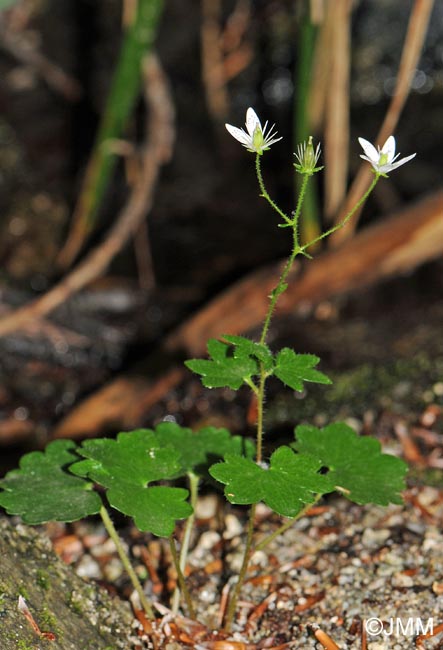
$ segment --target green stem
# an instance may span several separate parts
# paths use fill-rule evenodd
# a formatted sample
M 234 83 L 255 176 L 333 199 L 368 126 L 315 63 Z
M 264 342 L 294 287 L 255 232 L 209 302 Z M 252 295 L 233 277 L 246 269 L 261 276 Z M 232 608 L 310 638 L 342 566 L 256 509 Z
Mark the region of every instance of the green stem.
M 187 558 L 189 550 L 191 536 L 195 520 L 195 511 L 197 502 L 199 477 L 192 472 L 188 472 L 188 480 L 190 495 L 190 503 L 193 509 L 193 513 L 191 515 L 186 521 L 180 554 L 179 563 L 182 573 L 184 572 L 186 565 Z M 180 597 L 180 592 L 177 586 L 174 592 L 172 604 L 172 611 L 175 616 L 178 612 Z
M 361 198 L 356 204 L 348 213 L 343 220 L 320 235 L 309 242 L 300 247 L 300 251 L 302 254 L 305 250 L 319 241 L 329 236 L 346 225 L 346 224 L 352 217 L 355 213 L 363 204 L 374 189 L 382 174 L 375 172 L 374 178 L 369 188 Z
M 267 377 L 262 363 L 260 363 L 260 374 L 258 391 L 257 396 L 257 416 L 256 439 L 256 462 L 259 463 L 262 461 L 262 445 L 264 430 L 264 413 L 265 391 L 265 385 Z
M 268 193 L 265 187 L 261 171 L 261 155 L 257 153 L 255 163 L 256 169 L 256 173 L 261 193 L 260 196 L 266 199 L 271 206 L 288 224 L 292 222 L 290 219 L 279 207 L 271 198 Z
M 299 225 L 299 221 L 301 213 L 301 209 L 304 201 L 308 184 L 308 181 L 312 174 L 304 173 L 303 177 L 299 195 L 297 202 L 296 209 L 294 213 L 292 222 L 294 230 L 294 244 L 293 248 L 294 250 L 299 248 L 299 237 L 298 233 Z
M 287 288 L 286 281 L 294 262 L 295 258 L 300 252 L 298 236 L 298 222 L 306 190 L 309 174 L 305 175 L 293 219 L 289 219 L 270 198 L 265 189 L 260 168 L 260 156 L 257 154 L 256 161 L 257 176 L 262 195 L 281 216 L 293 227 L 293 245 L 291 254 L 287 261 L 277 285 L 270 295 L 270 300 L 260 339 L 260 344 L 265 344 L 272 317 L 279 297 Z M 237 583 L 229 602 L 225 627 L 229 631 L 234 617 L 237 603 L 244 581 L 253 549 L 252 542 L 254 530 L 255 504 L 251 506 L 248 523 L 248 531 L 242 564 Z M 260 463 L 262 459 L 262 452 L 264 428 L 264 416 L 265 386 L 268 375 L 261 362 L 258 390 L 253 392 L 257 395 L 257 421 L 256 444 L 256 462 Z
M 126 553 L 120 538 L 106 509 L 103 505 L 100 510 L 100 515 L 106 529 L 116 548 L 123 565 L 129 576 L 132 584 L 139 597 L 144 610 L 149 619 L 154 620 L 154 614 L 151 605 L 145 595 L 139 580 Z
M 296 257 L 307 246 L 299 247 L 298 223 L 310 174 L 304 174 L 302 186 L 293 218 L 290 222 L 293 229 L 293 242 L 292 251 L 286 263 L 277 285 L 270 294 L 270 300 L 260 339 L 260 344 L 265 344 L 272 317 L 274 313 L 277 302 L 280 296 L 287 289 L 286 280 L 290 272 Z
M 270 543 L 275 539 L 292 527 L 295 522 L 301 518 L 318 502 L 322 495 L 317 495 L 314 501 L 306 506 L 294 517 L 290 519 L 283 524 L 271 534 L 266 537 L 259 543 L 254 547 L 254 552 L 257 551 L 262 550 Z
M 226 618 L 225 631 L 230 632 L 235 613 L 238 599 L 244 582 L 253 548 L 252 543 L 254 528 L 254 526 L 256 503 L 251 506 L 248 524 L 246 544 L 245 547 L 242 564 L 234 591 L 231 598 L 230 597 Z
M 168 538 L 169 540 L 170 550 L 175 568 L 177 573 L 177 577 L 181 592 L 185 600 L 187 606 L 188 612 L 190 618 L 196 620 L 196 614 L 193 606 L 191 597 L 188 589 L 186 585 L 184 576 L 182 570 L 180 566 L 180 562 L 176 547 L 175 542 L 173 535 Z

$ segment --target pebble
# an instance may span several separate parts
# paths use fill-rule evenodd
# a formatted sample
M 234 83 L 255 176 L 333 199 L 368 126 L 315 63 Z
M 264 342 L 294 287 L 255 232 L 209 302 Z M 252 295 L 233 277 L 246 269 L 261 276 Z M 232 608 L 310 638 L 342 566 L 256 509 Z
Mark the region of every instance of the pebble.
M 347 575 L 340 575 L 337 580 L 338 584 L 341 585 L 350 584 L 354 582 L 354 580 L 353 576 Z
M 417 522 L 411 522 L 406 526 L 408 530 L 409 530 L 415 534 L 419 535 L 423 535 L 423 534 L 426 529 L 425 525 L 421 523 Z
M 424 541 L 422 545 L 422 551 L 425 552 L 433 551 L 435 548 L 439 549 L 443 548 L 443 536 L 434 528 L 429 528 L 426 533 Z
M 384 556 L 384 560 L 386 564 L 393 566 L 399 566 L 403 565 L 404 561 L 404 560 L 398 553 L 394 552 L 389 552 Z
M 100 558 L 115 554 L 116 552 L 116 547 L 114 542 L 111 538 L 107 538 L 103 543 L 93 546 L 90 550 L 91 555 L 96 558 Z
M 438 499 L 439 495 L 439 491 L 433 487 L 427 486 L 421 490 L 417 498 L 420 504 L 426 507 L 431 505 Z
M 223 539 L 230 540 L 237 536 L 242 535 L 243 531 L 244 531 L 243 526 L 237 517 L 229 513 L 225 518 L 225 529 L 223 533 Z
M 414 586 L 414 582 L 411 576 L 409 576 L 400 572 L 393 575 L 391 583 L 393 587 L 404 588 L 410 588 Z
M 263 551 L 257 551 L 255 552 L 254 552 L 251 558 L 251 564 L 258 566 L 263 567 L 263 568 L 267 566 L 269 561 L 267 554 Z
M 437 595 L 443 595 L 443 582 L 439 582 L 435 581 L 434 583 L 433 581 L 432 588 L 433 592 Z
M 220 534 L 215 531 L 210 530 L 203 532 L 199 539 L 199 546 L 206 550 L 210 550 L 219 542 L 221 538 Z
M 81 578 L 86 578 L 102 579 L 102 572 L 98 563 L 89 555 L 84 555 L 79 562 L 76 567 L 76 572 Z
M 204 602 L 210 604 L 214 603 L 217 597 L 217 595 L 215 589 L 209 590 L 204 589 L 199 592 L 199 599 Z
M 362 545 L 369 547 L 376 547 L 382 545 L 391 535 L 391 531 L 388 529 L 382 529 L 376 530 L 369 528 L 364 531 L 362 538 Z
M 214 517 L 216 513 L 218 501 L 216 495 L 207 495 L 198 499 L 195 512 L 197 519 L 210 519 Z
M 119 579 L 123 572 L 123 566 L 121 562 L 118 558 L 113 558 L 108 562 L 106 563 L 103 569 L 103 573 L 106 579 L 110 581 L 110 582 L 114 582 Z
M 376 591 L 382 589 L 385 584 L 385 579 L 383 578 L 377 578 L 377 579 L 370 582 L 367 587 L 369 591 Z

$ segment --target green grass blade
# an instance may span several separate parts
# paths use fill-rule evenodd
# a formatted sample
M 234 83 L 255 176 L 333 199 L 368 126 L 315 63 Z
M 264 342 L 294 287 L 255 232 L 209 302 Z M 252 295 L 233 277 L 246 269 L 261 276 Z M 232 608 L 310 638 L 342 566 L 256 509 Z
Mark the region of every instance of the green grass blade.
M 67 241 L 59 257 L 59 261 L 62 266 L 69 266 L 80 250 L 87 236 L 94 226 L 100 206 L 114 170 L 117 157 L 110 144 L 113 140 L 120 138 L 140 92 L 142 60 L 152 47 L 156 34 L 163 6 L 163 0 L 139 0 L 136 13 L 132 24 L 128 29 L 124 37 L 119 59 L 114 74 L 106 104 L 96 138 L 95 144 L 88 164 L 79 199 L 74 213 L 72 227 Z

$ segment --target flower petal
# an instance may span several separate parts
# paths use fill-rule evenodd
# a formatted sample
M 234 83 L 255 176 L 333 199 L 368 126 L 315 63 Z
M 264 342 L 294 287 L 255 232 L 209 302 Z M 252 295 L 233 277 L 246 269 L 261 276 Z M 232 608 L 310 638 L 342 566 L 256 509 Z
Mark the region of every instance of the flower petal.
M 229 124 L 225 124 L 225 126 L 228 131 L 233 137 L 244 145 L 251 146 L 251 139 L 245 131 Z
M 408 156 L 407 156 L 396 162 L 390 164 L 386 166 L 389 167 L 389 171 L 391 171 L 395 169 L 404 164 L 415 157 L 416 153 L 413 154 Z
M 261 132 L 262 130 L 261 123 L 257 115 L 252 107 L 248 107 L 246 115 L 246 127 L 249 134 L 252 138 L 255 130 L 258 124 Z
M 373 168 L 378 168 L 378 163 L 371 160 L 369 157 L 362 154 L 360 154 L 360 157 L 370 163 L 375 167 Z
M 390 164 L 393 160 L 395 155 L 396 144 L 394 136 L 390 135 L 384 144 L 381 153 L 387 155 L 387 159 Z
M 363 138 L 359 137 L 358 140 L 364 151 L 367 157 L 367 160 L 372 163 L 377 163 L 379 160 L 379 153 L 371 143 Z

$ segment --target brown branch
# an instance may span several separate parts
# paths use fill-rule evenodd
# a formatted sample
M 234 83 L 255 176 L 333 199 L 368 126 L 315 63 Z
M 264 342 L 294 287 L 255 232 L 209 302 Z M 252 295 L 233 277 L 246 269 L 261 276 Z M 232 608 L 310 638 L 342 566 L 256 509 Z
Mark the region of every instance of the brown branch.
M 331 6 L 329 19 L 332 24 L 332 41 L 331 46 L 334 53 L 330 63 L 331 69 L 328 77 L 327 108 L 325 118 L 325 144 L 324 148 L 325 162 L 325 217 L 329 221 L 334 217 L 346 194 L 348 170 L 349 132 L 349 107 L 350 103 L 349 88 L 351 46 L 350 39 L 352 6 L 350 0 L 337 0 Z
M 423 45 L 432 9 L 434 4 L 434 0 L 416 0 L 411 14 L 403 49 L 394 93 L 382 125 L 376 138 L 376 142 L 382 145 L 389 135 L 393 134 L 409 93 L 410 87 Z M 340 222 L 370 185 L 372 177 L 372 168 L 365 162 L 360 167 L 349 190 L 344 203 L 336 218 L 336 223 Z M 331 245 L 336 246 L 346 239 L 352 236 L 356 228 L 361 210 L 359 210 L 344 228 L 339 229 L 331 238 Z
M 331 10 L 329 10 L 324 17 L 320 25 L 319 32 L 316 40 L 309 92 L 309 120 L 312 133 L 318 133 L 325 121 L 326 104 L 333 59 L 329 54 L 331 52 L 333 36 L 332 30 L 333 24 L 330 18 Z
M 81 97 L 82 89 L 78 81 L 50 60 L 32 44 L 26 36 L 26 32 L 18 33 L 10 29 L 8 23 L 4 17 L 0 17 L 0 46 L 20 62 L 31 67 L 41 78 L 45 80 L 48 86 L 70 101 L 76 101 Z
M 172 150 L 174 135 L 173 121 L 174 112 L 167 82 L 157 58 L 151 54 L 146 60 L 144 70 L 146 79 L 145 88 L 149 115 L 147 131 L 147 143 L 145 148 L 139 177 L 127 202 L 105 240 L 95 249 L 69 274 L 43 296 L 13 312 L 0 320 L 0 337 L 24 326 L 32 320 L 40 319 L 65 302 L 73 293 L 77 292 L 105 272 L 113 258 L 117 254 L 136 231 L 152 205 L 154 190 L 158 178 L 160 166 L 169 160 Z
M 212 116 L 218 121 L 222 121 L 228 113 L 228 98 L 225 79 L 223 74 L 224 70 L 223 65 L 223 54 L 221 48 L 221 4 L 220 0 L 202 0 L 201 44 L 202 76 L 205 88 L 208 107 Z
M 222 43 L 222 49 L 224 53 L 233 52 L 240 48 L 246 33 L 250 26 L 251 16 L 251 5 L 250 0 L 237 0 L 236 4 L 226 21 L 224 29 L 221 35 Z

